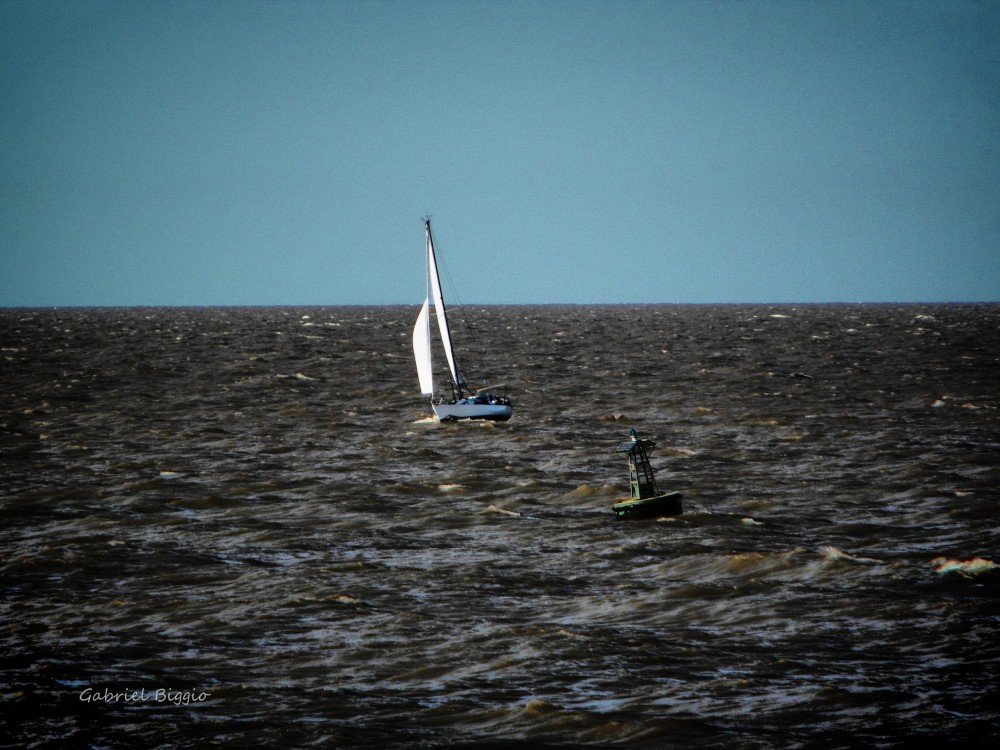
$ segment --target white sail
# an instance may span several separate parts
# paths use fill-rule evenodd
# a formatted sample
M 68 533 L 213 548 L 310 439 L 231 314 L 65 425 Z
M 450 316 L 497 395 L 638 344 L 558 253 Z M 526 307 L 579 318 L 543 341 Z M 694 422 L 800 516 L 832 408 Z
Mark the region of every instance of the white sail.
M 465 386 L 465 381 L 458 367 L 454 352 L 442 294 L 429 220 L 425 224 L 428 272 L 436 315 L 444 349 L 453 381 L 457 386 Z
M 429 299 L 426 297 L 417 319 L 413 331 L 413 347 L 420 387 L 423 395 L 433 395 L 434 386 L 433 381 L 431 342 L 429 314 Z

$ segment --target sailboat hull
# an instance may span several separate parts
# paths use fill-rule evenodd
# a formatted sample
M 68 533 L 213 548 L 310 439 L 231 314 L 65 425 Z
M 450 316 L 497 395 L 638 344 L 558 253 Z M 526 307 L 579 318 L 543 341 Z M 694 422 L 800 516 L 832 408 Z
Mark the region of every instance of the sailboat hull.
M 512 409 L 510 405 L 482 403 L 471 403 L 468 398 L 458 402 L 449 404 L 432 404 L 432 408 L 440 421 L 473 420 L 505 421 L 510 419 L 512 415 Z

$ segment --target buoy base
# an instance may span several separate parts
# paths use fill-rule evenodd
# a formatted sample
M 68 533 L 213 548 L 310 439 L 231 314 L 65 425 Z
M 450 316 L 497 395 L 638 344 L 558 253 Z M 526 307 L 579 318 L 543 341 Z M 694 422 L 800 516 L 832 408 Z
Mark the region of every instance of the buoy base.
M 678 515 L 682 513 L 681 492 L 672 492 L 648 498 L 623 500 L 613 505 L 612 509 L 618 517 L 643 518 Z

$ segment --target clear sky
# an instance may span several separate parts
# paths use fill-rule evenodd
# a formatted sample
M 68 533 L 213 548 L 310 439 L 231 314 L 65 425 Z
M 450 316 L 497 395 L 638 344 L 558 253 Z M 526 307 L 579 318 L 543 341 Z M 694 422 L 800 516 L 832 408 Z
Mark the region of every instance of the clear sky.
M 420 304 L 424 295 L 422 215 L 431 214 L 437 241 L 460 301 L 467 303 L 663 302 L 1000 301 L 1000 1 L 640 0 L 353 1 L 225 0 L 87 1 L 3 0 L 0 11 L 0 306 L 120 305 Z

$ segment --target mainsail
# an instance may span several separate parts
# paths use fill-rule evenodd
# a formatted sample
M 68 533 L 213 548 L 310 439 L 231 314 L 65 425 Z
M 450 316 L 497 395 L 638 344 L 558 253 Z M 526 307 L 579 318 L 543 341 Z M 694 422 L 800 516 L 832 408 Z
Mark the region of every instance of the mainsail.
M 455 356 L 442 294 L 439 274 L 435 254 L 429 219 L 425 219 L 425 225 L 427 256 L 427 266 L 434 306 L 443 345 L 453 382 L 461 389 L 467 385 L 460 371 Z

